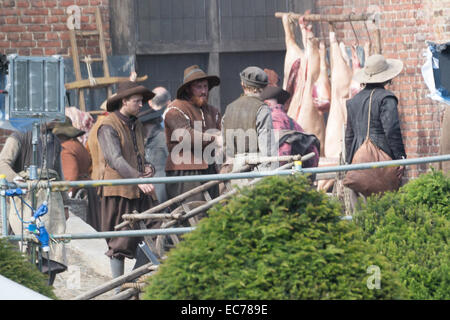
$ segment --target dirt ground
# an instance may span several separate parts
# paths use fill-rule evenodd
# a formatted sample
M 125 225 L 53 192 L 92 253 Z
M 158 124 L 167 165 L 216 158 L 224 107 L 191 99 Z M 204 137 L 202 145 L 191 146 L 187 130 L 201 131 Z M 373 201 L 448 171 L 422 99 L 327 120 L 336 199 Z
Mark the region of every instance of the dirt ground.
M 69 246 L 67 246 L 66 256 L 67 256 L 68 269 L 64 272 L 57 274 L 53 286 L 55 295 L 61 300 L 70 300 L 82 294 L 92 290 L 108 282 L 113 278 L 107 276 L 103 273 L 101 274 L 91 267 L 84 263 L 79 251 L 74 250 Z M 93 300 L 110 300 L 114 295 L 114 289 L 107 292 L 92 299 Z M 128 273 L 134 264 L 134 260 L 125 259 L 125 272 Z
M 69 300 L 74 298 L 79 295 L 98 287 L 111 280 L 112 279 L 96 273 L 95 271 L 84 266 L 78 266 L 70 265 L 68 271 L 58 274 L 53 285 L 55 295 L 61 300 Z M 114 295 L 114 291 L 112 290 L 92 299 L 95 300 L 108 300 Z

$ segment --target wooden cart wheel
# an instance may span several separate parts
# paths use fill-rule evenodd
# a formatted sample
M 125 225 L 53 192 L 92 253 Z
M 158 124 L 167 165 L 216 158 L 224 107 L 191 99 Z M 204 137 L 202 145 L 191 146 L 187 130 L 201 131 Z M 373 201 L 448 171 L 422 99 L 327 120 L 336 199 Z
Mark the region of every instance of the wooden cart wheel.
M 179 235 L 159 235 L 156 239 L 156 247 L 157 253 L 161 258 L 165 251 L 177 245 L 180 241 Z M 206 212 L 202 212 L 186 220 L 181 220 L 177 221 L 175 225 L 172 224 L 173 220 L 165 220 L 161 226 L 161 228 L 166 228 L 170 222 L 170 227 L 182 227 L 195 226 L 201 218 L 203 218 L 206 214 Z M 193 201 L 184 203 L 171 212 L 174 215 L 186 215 L 192 210 L 206 203 L 206 201 Z

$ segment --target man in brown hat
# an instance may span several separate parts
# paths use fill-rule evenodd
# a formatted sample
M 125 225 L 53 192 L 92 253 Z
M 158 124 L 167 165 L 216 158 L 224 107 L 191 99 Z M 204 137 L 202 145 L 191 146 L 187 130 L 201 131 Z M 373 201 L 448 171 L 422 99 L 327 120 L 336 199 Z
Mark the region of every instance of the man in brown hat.
M 239 170 L 238 155 L 242 155 L 277 156 L 278 152 L 277 143 L 275 139 L 270 109 L 261 97 L 262 90 L 269 84 L 268 76 L 261 68 L 254 66 L 246 67 L 240 74 L 241 84 L 244 94 L 227 106 L 223 119 L 223 133 L 226 144 L 226 148 L 227 164 L 230 160 L 234 158 L 233 171 Z M 258 169 L 273 169 L 277 167 L 277 163 L 260 165 Z
M 135 82 L 128 81 L 119 83 L 117 94 L 108 99 L 106 108 L 109 113 L 102 121 L 97 131 L 98 143 L 98 150 L 91 150 L 93 162 L 100 163 L 101 172 L 98 173 L 100 179 L 108 180 L 113 179 L 144 178 L 152 176 L 153 170 L 150 164 L 145 163 L 143 127 L 137 116 L 142 107 L 143 101 L 147 101 L 154 97 L 154 93 Z M 138 184 L 140 185 L 116 186 L 104 186 L 99 188 L 100 197 L 101 231 L 114 231 L 114 226 L 122 222 L 121 215 L 135 211 L 142 212 L 152 207 L 152 195 L 154 191 L 154 186 L 150 184 Z M 134 258 L 140 239 L 133 237 L 121 237 L 119 238 L 107 239 L 108 249 L 106 255 L 111 258 L 111 269 L 113 277 L 118 277 L 124 273 L 124 258 Z M 129 230 L 129 225 L 121 230 Z
M 220 147 L 222 139 L 220 135 L 221 123 L 221 115 L 217 108 L 208 104 L 209 91 L 220 84 L 220 78 L 208 75 L 196 65 L 185 68 L 183 83 L 177 91 L 176 99 L 166 109 L 164 120 L 166 139 L 169 154 L 165 168 L 167 176 L 185 176 L 217 173 L 214 150 L 207 154 L 208 149 L 214 149 L 214 146 Z M 166 184 L 167 195 L 171 198 L 190 190 L 200 185 L 200 182 L 181 182 L 183 183 Z M 208 190 L 212 198 L 217 197 L 219 188 L 214 187 Z M 185 201 L 204 200 L 202 194 L 191 196 Z

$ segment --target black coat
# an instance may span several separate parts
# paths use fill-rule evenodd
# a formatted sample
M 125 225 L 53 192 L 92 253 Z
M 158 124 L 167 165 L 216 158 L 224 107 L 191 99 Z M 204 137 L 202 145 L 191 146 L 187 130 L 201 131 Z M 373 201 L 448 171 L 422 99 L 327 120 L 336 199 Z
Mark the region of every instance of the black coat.
M 355 153 L 364 141 L 366 139 L 370 92 L 375 89 L 372 100 L 372 107 L 370 125 L 370 132 L 369 136 L 374 143 L 394 160 L 406 158 L 406 155 L 402 138 L 397 107 L 398 101 L 394 94 L 380 85 L 368 85 L 355 96 L 351 99 L 347 100 L 347 124 L 345 137 L 346 159 L 347 163 L 351 163 Z

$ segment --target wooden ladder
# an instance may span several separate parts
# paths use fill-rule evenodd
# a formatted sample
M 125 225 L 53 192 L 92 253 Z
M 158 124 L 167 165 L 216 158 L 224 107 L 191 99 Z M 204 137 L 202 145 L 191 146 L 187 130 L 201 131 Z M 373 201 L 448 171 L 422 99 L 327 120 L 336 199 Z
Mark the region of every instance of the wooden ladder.
M 76 82 L 66 83 L 65 86 L 66 90 L 71 90 L 76 89 L 79 103 L 79 109 L 82 111 L 86 111 L 86 107 L 83 90 L 87 88 L 93 89 L 98 88 L 107 87 L 107 95 L 109 98 L 112 94 L 112 85 L 130 79 L 127 77 L 111 77 L 108 64 L 108 60 L 105 43 L 100 8 L 96 6 L 96 30 L 89 31 L 75 30 L 74 29 L 70 30 L 71 53 L 73 61 L 74 70 Z M 99 40 L 100 58 L 91 58 L 90 55 L 80 60 L 77 43 L 77 36 L 83 37 L 98 36 Z M 103 77 L 94 78 L 92 73 L 91 64 L 93 62 L 102 62 L 104 75 Z M 82 79 L 80 65 L 80 61 L 81 61 L 86 63 L 89 77 L 88 79 Z M 136 78 L 136 82 L 145 81 L 148 77 L 146 76 Z

